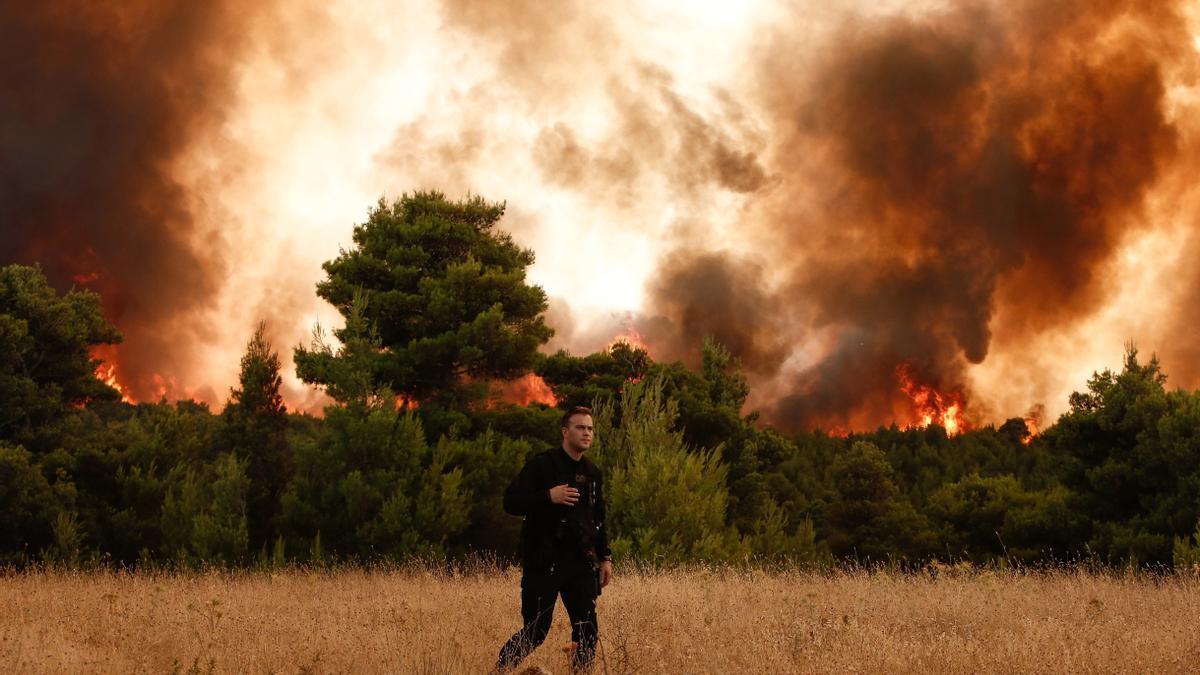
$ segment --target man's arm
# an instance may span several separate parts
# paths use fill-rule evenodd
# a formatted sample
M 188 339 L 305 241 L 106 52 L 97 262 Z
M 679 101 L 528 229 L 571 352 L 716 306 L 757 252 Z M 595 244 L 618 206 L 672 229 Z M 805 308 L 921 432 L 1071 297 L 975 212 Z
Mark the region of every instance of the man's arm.
M 551 504 L 550 491 L 545 488 L 539 487 L 537 465 L 537 457 L 528 462 L 505 490 L 503 501 L 504 510 L 511 515 L 525 516 L 537 509 Z
M 600 587 L 606 586 L 612 578 L 612 554 L 607 535 L 606 522 L 606 502 L 604 498 L 602 475 L 598 475 L 596 481 L 596 495 L 595 514 L 597 531 L 596 536 L 596 548 L 597 554 L 600 559 Z

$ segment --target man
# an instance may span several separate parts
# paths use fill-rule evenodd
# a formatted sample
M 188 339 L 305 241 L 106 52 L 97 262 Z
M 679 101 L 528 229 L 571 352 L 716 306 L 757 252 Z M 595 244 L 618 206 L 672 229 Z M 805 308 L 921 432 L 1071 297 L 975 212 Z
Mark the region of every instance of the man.
M 575 407 L 565 413 L 561 420 L 562 446 L 537 455 L 529 460 L 505 491 L 504 506 L 506 512 L 524 517 L 521 536 L 522 573 L 521 588 L 521 607 L 523 626 L 500 650 L 496 671 L 505 672 L 512 669 L 544 640 L 550 628 L 556 598 L 561 595 L 572 626 L 572 640 L 577 644 L 572 659 L 572 669 L 589 670 L 595 656 L 597 641 L 596 598 L 612 578 L 611 554 L 604 525 L 605 509 L 600 471 L 585 455 L 593 441 L 594 429 L 589 408 Z

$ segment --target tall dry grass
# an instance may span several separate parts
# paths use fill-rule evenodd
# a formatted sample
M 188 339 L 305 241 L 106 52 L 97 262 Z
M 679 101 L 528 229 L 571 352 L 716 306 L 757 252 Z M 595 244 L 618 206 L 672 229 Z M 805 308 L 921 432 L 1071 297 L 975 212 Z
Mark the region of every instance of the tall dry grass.
M 1194 672 L 1200 668 L 1200 582 L 1188 577 L 984 572 L 932 577 L 881 573 L 809 573 L 696 569 L 670 572 L 622 572 L 599 601 L 602 656 L 597 672 L 682 673 L 873 672 Z M 292 571 L 278 573 L 138 574 L 52 571 L 13 573 L 0 577 L 0 670 L 7 672 L 470 673 L 484 673 L 518 621 L 518 572 L 487 570 L 454 574 L 411 568 L 390 570 Z M 549 639 L 527 662 L 555 673 L 566 672 L 563 650 L 570 632 L 560 603 Z

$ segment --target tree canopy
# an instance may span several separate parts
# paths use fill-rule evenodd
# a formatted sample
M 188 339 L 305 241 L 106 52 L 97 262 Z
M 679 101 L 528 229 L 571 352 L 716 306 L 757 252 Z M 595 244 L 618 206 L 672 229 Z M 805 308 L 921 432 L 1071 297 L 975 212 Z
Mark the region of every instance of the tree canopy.
M 538 349 L 553 333 L 543 320 L 548 301 L 542 288 L 526 283 L 526 270 L 534 261 L 534 253 L 517 245 L 508 234 L 495 228 L 506 207 L 475 197 L 453 202 L 437 192 L 417 192 L 386 204 L 382 199 L 353 233 L 354 246 L 323 266 L 328 276 L 317 285 L 317 293 L 348 317 L 357 312 L 360 325 L 349 325 L 333 333 L 343 343 L 370 330 L 378 340 L 379 352 L 364 366 L 370 383 L 417 402 L 453 407 L 482 397 L 487 379 L 513 379 L 531 371 Z M 328 350 L 297 348 L 295 358 L 299 374 L 306 382 L 329 385 L 335 378 L 337 356 Z
M 1143 361 L 1130 345 L 1121 370 L 1096 373 L 1069 400 L 1069 411 L 1037 436 L 1020 417 L 953 435 L 941 427 L 886 427 L 840 437 L 817 430 L 788 436 L 763 424 L 749 407 L 750 390 L 733 353 L 704 338 L 700 368 L 653 360 L 646 351 L 620 342 L 594 354 L 537 353 L 551 333 L 543 321 L 546 294 L 524 280 L 533 256 L 496 228 L 504 207 L 475 198 L 453 203 L 437 193 L 418 193 L 374 208 L 355 232 L 355 246 L 328 263 L 319 290 L 346 318 L 333 341 L 318 326 L 311 346 L 296 349 L 297 374 L 324 387 L 333 400 L 320 417 L 288 411 L 282 402 L 280 361 L 261 324 L 248 338 L 237 385 L 220 415 L 193 401 L 128 404 L 97 376 L 96 348 L 121 340 L 91 292 L 53 290 L 36 267 L 8 266 L 0 275 L 0 565 L 35 561 L 239 566 L 485 553 L 514 556 L 520 523 L 501 509 L 502 490 L 527 458 L 556 441 L 562 407 L 592 404 L 598 437 L 591 453 L 606 473 L 612 542 L 618 555 L 669 564 L 683 560 L 743 561 L 753 557 L 820 563 L 844 559 L 914 565 L 936 560 L 997 564 L 1075 561 L 1193 568 L 1200 559 L 1200 391 L 1170 390 L 1158 359 Z M 552 388 L 558 406 L 520 405 L 484 393 L 495 380 L 535 381 L 534 372 Z
M 34 452 L 49 451 L 57 442 L 57 421 L 91 401 L 119 399 L 119 393 L 95 376 L 99 362 L 91 356 L 94 347 L 119 343 L 123 337 L 103 316 L 99 296 L 89 291 L 73 290 L 59 296 L 38 267 L 10 265 L 0 268 L 0 439 L 22 445 Z

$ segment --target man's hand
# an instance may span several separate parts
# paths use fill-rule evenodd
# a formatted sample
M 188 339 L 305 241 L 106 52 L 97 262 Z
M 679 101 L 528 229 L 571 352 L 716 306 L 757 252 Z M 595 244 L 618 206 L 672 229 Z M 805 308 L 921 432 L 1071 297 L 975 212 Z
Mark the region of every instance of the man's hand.
M 573 506 L 578 501 L 580 493 L 577 489 L 564 483 L 554 487 L 549 490 L 551 503 L 562 505 Z
M 602 588 L 608 585 L 612 578 L 612 562 L 607 560 L 601 562 L 600 567 L 600 585 Z

